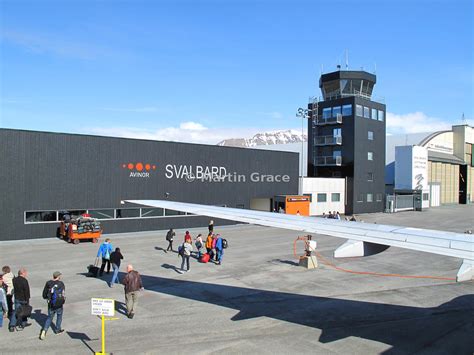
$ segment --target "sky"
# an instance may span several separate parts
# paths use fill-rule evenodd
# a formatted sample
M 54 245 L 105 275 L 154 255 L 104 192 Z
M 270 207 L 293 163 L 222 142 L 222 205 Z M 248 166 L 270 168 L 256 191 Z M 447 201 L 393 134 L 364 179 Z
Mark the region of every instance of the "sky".
M 382 98 L 387 106 L 387 130 L 389 134 L 427 132 L 448 128 L 454 124 L 462 124 L 463 112 L 467 123 L 473 125 L 473 5 L 471 0 L 414 0 L 392 1 L 341 0 L 321 1 L 176 0 L 94 1 L 0 0 L 0 128 L 8 128 L 117 136 L 214 144 L 225 138 L 249 137 L 258 132 L 292 129 L 301 130 L 301 119 L 295 116 L 298 107 L 306 107 L 310 96 L 322 96 L 318 84 L 320 73 L 332 72 L 339 63 L 345 68 L 347 52 L 349 69 L 376 72 L 377 78 L 373 99 Z

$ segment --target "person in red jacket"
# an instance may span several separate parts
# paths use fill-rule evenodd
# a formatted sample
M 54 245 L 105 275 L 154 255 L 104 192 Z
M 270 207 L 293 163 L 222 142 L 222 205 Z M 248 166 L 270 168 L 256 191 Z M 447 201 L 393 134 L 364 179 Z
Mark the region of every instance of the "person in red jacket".
M 186 231 L 184 239 L 184 242 L 186 242 L 190 244 L 192 244 L 192 238 L 189 232 L 190 231 Z

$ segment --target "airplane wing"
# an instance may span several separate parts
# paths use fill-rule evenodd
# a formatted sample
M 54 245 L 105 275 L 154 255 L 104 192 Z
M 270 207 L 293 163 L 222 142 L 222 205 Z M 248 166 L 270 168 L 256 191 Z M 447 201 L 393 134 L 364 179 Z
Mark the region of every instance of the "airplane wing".
M 335 251 L 335 257 L 341 257 L 364 256 L 372 254 L 371 250 L 381 250 L 380 246 L 391 246 L 426 252 L 464 259 L 457 276 L 457 281 L 464 281 L 472 279 L 474 275 L 474 235 L 424 229 L 347 221 L 292 215 L 252 210 L 222 207 L 161 200 L 127 200 L 126 202 L 140 205 L 175 210 L 200 215 L 259 225 L 325 235 L 347 239 L 349 240 Z

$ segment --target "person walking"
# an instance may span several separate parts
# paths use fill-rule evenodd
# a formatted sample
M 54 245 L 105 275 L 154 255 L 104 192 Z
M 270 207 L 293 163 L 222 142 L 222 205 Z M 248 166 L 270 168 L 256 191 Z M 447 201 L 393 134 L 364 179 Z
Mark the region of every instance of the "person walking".
M 186 273 L 187 272 L 189 272 L 190 268 L 190 257 L 193 250 L 192 243 L 192 241 L 185 241 L 180 247 L 179 254 L 182 258 L 181 268 L 181 272 L 185 272 L 184 267 L 185 261 L 187 265 Z
M 198 259 L 201 258 L 202 254 L 202 250 L 204 246 L 203 240 L 202 239 L 202 235 L 200 234 L 199 233 L 195 240 L 195 245 L 197 249 L 197 257 Z
M 51 324 L 56 314 L 56 321 L 54 331 L 55 334 L 59 334 L 65 331 L 61 328 L 63 313 L 63 306 L 66 300 L 65 293 L 65 286 L 61 279 L 62 274 L 58 271 L 53 273 L 52 280 L 47 281 L 44 287 L 42 295 L 43 299 L 47 300 L 48 306 L 48 316 L 40 333 L 39 339 L 44 340 Z
M 110 255 L 113 251 L 113 247 L 111 243 L 109 238 L 107 238 L 104 243 L 101 244 L 98 251 L 97 256 L 97 258 L 101 257 L 102 258 L 102 262 L 99 274 L 100 278 L 102 276 L 106 265 L 107 263 L 107 275 L 108 273 L 109 275 L 111 266 L 110 261 Z
M 212 259 L 212 243 L 213 239 L 212 237 L 212 233 L 209 233 L 206 240 L 206 244 L 205 244 L 207 252 Z
M 8 310 L 8 318 L 10 319 L 12 315 L 13 309 L 13 278 L 14 276 L 12 272 L 10 267 L 6 265 L 2 267 L 3 277 L 3 281 L 4 283 L 7 287 L 6 298 Z
M 114 252 L 111 253 L 110 258 L 110 262 L 112 263 L 113 275 L 111 281 L 109 285 L 111 287 L 113 287 L 114 283 L 120 283 L 118 275 L 121 262 L 122 258 L 123 260 L 123 256 L 121 253 L 120 248 L 117 247 Z
M 6 284 L 4 284 L 3 275 L 0 275 L 0 329 L 3 325 L 3 318 L 6 318 L 8 313 L 7 299 L 6 296 L 7 291 L 6 290 Z
M 217 251 L 216 247 L 217 239 L 217 235 L 212 234 L 212 255 L 214 256 L 213 258 L 217 263 L 218 259 Z
M 127 275 L 123 278 L 122 283 L 124 286 L 125 292 L 125 296 L 127 312 L 127 317 L 131 320 L 134 316 L 138 301 L 138 291 L 143 290 L 143 286 L 141 277 L 139 273 L 133 269 L 133 265 L 129 264 L 127 267 Z
M 29 306 L 30 293 L 30 289 L 29 284 L 27 278 L 28 273 L 25 268 L 21 268 L 18 272 L 18 277 L 13 278 L 14 298 L 14 310 L 11 317 L 9 327 L 9 331 L 12 332 L 15 330 L 20 331 L 32 324 L 27 322 L 27 316 L 21 316 L 19 320 L 17 318 L 17 313 L 19 313 L 22 306 Z M 17 325 L 18 321 L 20 323 L 21 324 Z
M 174 237 L 176 234 L 172 228 L 167 232 L 166 239 L 168 242 L 168 246 L 166 250 L 166 252 L 169 251 L 173 251 L 173 241 Z
M 190 231 L 187 231 L 185 232 L 184 241 L 191 244 L 192 242 L 192 238 L 189 232 Z
M 224 252 L 223 240 L 220 235 L 221 234 L 217 234 L 216 237 L 215 250 L 216 248 L 216 257 L 217 265 L 221 265 Z
M 212 220 L 210 220 L 208 227 L 209 234 L 213 234 L 214 226 L 214 221 Z

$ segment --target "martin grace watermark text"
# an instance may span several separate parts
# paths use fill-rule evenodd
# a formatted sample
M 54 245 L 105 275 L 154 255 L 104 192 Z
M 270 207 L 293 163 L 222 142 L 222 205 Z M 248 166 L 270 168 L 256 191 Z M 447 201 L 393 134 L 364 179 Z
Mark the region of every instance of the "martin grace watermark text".
M 286 183 L 290 182 L 290 175 L 281 175 L 261 174 L 257 172 L 253 172 L 248 176 L 243 174 L 231 173 L 222 176 L 220 175 L 205 174 L 198 177 L 191 173 L 182 176 L 183 179 L 188 182 L 212 182 L 219 183 L 223 182 L 232 183 L 244 183 L 248 182 L 261 183 Z

